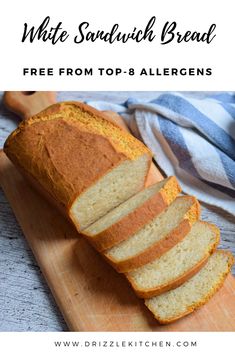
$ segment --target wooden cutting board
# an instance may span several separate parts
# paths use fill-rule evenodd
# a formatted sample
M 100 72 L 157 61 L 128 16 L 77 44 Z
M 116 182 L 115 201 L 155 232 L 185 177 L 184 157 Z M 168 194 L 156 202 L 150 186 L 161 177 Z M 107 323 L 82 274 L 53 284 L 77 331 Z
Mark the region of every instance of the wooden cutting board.
M 230 274 L 222 289 L 202 308 L 196 312 L 172 324 L 163 326 L 159 325 L 144 305 L 143 301 L 137 298 L 123 275 L 116 273 L 76 231 L 70 223 L 65 219 L 43 198 L 32 189 L 28 183 L 18 172 L 1 150 L 0 155 L 0 183 L 39 265 L 62 313 L 71 331 L 235 331 L 235 280 Z M 156 167 L 152 166 L 148 180 L 148 185 L 163 178 Z M 110 119 L 121 119 L 115 115 L 109 114 Z

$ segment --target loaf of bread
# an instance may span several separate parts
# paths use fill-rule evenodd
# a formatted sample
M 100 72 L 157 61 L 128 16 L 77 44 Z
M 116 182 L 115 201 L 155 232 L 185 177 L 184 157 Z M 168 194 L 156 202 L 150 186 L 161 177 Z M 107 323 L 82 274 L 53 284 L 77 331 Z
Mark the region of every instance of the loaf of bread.
M 150 262 L 159 257 L 168 250 L 169 250 L 187 235 L 194 223 L 199 219 L 200 213 L 200 206 L 196 198 L 189 196 L 182 196 L 177 198 L 167 209 L 148 223 L 136 233 L 126 240 L 125 240 L 103 253 L 103 255 L 110 264 L 119 272 L 127 272 L 142 266 Z
M 123 272 L 138 295 L 146 299 L 145 304 L 161 324 L 171 322 L 191 312 L 206 302 L 222 284 L 233 263 L 233 258 L 229 253 L 221 251 L 214 252 L 219 241 L 219 232 L 218 228 L 205 222 L 198 221 L 200 214 L 200 205 L 194 197 L 188 196 L 176 197 L 181 190 L 175 177 L 170 177 L 143 190 L 151 162 L 151 153 L 146 146 L 131 135 L 108 120 L 105 115 L 84 104 L 75 102 L 62 102 L 54 105 L 33 117 L 23 122 L 19 126 L 9 137 L 4 146 L 4 151 L 11 160 L 28 179 L 38 189 L 64 213 L 77 228 L 118 272 Z
M 82 232 L 98 251 L 103 251 L 108 249 L 128 238 L 148 223 L 164 210 L 177 196 L 181 190 L 179 185 L 175 177 L 169 177 L 141 191 L 114 209 L 84 230 Z
M 205 266 L 193 277 L 179 287 L 155 297 L 145 300 L 145 304 L 159 322 L 163 324 L 170 323 L 192 312 L 200 307 L 208 301 L 223 284 L 226 277 L 230 271 L 234 261 L 232 254 L 226 251 L 219 250 L 215 252 L 209 259 Z
M 219 230 L 216 226 L 206 222 L 198 221 L 192 227 L 191 231 L 187 234 L 185 238 L 159 258 L 133 271 L 126 274 L 128 279 L 138 296 L 144 298 L 149 298 L 160 294 L 179 286 L 198 272 L 205 264 L 209 257 L 215 250 L 219 242 Z
M 75 102 L 62 102 L 54 105 L 33 117 L 21 123 L 17 129 L 10 135 L 4 146 L 4 151 L 11 160 L 32 183 L 61 209 L 73 222 L 78 230 L 84 229 L 115 207 L 141 190 L 144 186 L 151 162 L 151 153 L 141 142 L 125 131 L 106 119 L 104 114 L 84 104 Z

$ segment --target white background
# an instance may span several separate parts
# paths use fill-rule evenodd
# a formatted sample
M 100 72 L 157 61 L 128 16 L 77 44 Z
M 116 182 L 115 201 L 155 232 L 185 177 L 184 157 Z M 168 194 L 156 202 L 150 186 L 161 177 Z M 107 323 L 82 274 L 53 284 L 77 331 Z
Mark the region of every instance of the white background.
M 92 353 L 96 352 L 107 353 L 119 353 L 123 352 L 130 353 L 155 353 L 159 352 L 164 353 L 204 353 L 209 352 L 218 353 L 225 352 L 230 353 L 234 352 L 234 333 L 197 333 L 155 332 L 149 333 L 131 332 L 127 333 L 117 332 L 108 333 L 83 332 L 79 333 L 15 333 L 12 341 L 12 333 L 5 333 L 1 334 L 1 352 L 8 353 L 16 352 L 33 353 L 42 353 L 40 352 L 55 353 L 83 352 Z M 116 341 L 121 347 L 121 341 L 150 342 L 149 347 L 142 346 L 134 347 L 128 347 L 120 348 L 116 347 Z M 98 342 L 111 341 L 115 342 L 113 347 L 92 347 L 91 343 L 95 341 Z M 54 343 L 59 341 L 71 341 L 71 347 L 63 347 L 63 343 L 59 349 Z M 72 347 L 72 341 L 75 342 L 79 341 L 79 346 Z M 198 342 L 196 347 L 190 347 L 190 342 Z M 158 346 L 151 346 L 151 342 L 157 342 Z M 165 345 L 169 340 L 172 345 L 171 347 Z M 86 346 L 85 342 L 89 342 L 91 346 Z
M 83 1 L 76 0 L 62 1 L 42 0 L 38 1 L 24 0 L 17 1 L 7 0 L 1 6 L 0 30 L 1 42 L 0 89 L 5 90 L 234 90 L 235 76 L 233 51 L 234 47 L 234 21 L 233 0 L 216 1 L 206 0 L 190 1 L 186 0 L 170 1 L 145 0 L 139 1 L 124 0 L 112 1 L 105 0 L 93 1 L 89 0 Z M 91 23 L 89 29 L 95 31 L 99 29 L 110 31 L 114 23 L 119 23 L 121 32 L 131 32 L 134 26 L 144 29 L 148 21 L 153 15 L 158 19 L 154 28 L 159 36 L 165 21 L 176 21 L 180 32 L 188 30 L 206 32 L 212 23 L 216 23 L 216 38 L 209 44 L 192 42 L 178 44 L 174 42 L 167 45 L 161 45 L 159 40 L 137 43 L 133 42 L 109 44 L 99 41 L 94 43 L 88 42 L 77 45 L 73 43 L 73 37 L 77 32 L 78 25 L 85 20 Z M 139 68 L 190 67 L 211 67 L 213 71 L 213 76 L 173 76 L 131 76 L 88 77 L 82 76 L 64 77 L 23 77 L 22 72 L 23 67 L 54 67 L 55 71 L 59 67 L 94 67 L 120 67 L 126 69 L 133 67 L 138 72 Z M 48 14 L 51 18 L 51 26 L 56 25 L 59 21 L 63 21 L 63 26 L 72 36 L 64 43 L 59 43 L 54 46 L 47 42 L 21 43 L 24 23 L 39 26 L 43 20 Z

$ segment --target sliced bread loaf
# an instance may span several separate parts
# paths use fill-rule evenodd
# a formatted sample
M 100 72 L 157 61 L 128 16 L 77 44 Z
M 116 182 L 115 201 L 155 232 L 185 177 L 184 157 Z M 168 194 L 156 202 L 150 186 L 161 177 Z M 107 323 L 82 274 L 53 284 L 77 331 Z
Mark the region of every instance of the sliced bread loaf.
M 98 251 L 103 251 L 108 249 L 128 238 L 135 233 L 159 214 L 175 199 L 181 190 L 179 185 L 175 177 L 169 177 L 141 191 L 114 209 L 84 230 L 82 232 Z
M 172 322 L 192 312 L 207 302 L 222 285 L 234 262 L 232 254 L 228 252 L 220 250 L 215 252 L 209 259 L 205 266 L 194 276 L 178 288 L 174 289 L 155 297 L 145 300 L 145 304 L 159 322 L 165 324 Z
M 21 172 L 26 175 L 33 185 L 64 211 L 74 223 L 78 230 L 84 229 L 115 207 L 141 190 L 144 186 L 151 162 L 151 153 L 141 142 L 125 131 L 106 119 L 104 114 L 84 104 L 75 102 L 63 102 L 54 105 L 33 117 L 21 123 L 17 129 L 9 136 L 4 146 L 4 151 Z
M 220 238 L 219 234 L 219 230 L 215 225 L 200 221 L 197 221 L 192 227 L 192 228 L 185 238 L 159 258 L 133 271 L 126 274 L 127 277 L 138 296 L 145 298 L 149 298 L 162 293 L 179 286 L 198 272 L 205 264 L 211 253 L 213 253 L 217 246 Z
M 183 239 L 190 230 L 193 223 L 199 219 L 200 211 L 200 207 L 196 198 L 189 196 L 183 196 L 181 197 L 177 197 L 169 207 L 147 224 L 131 237 L 117 245 L 106 251 L 103 254 L 107 261 L 119 272 L 127 272 L 144 265 L 159 257 L 174 246 L 181 240 Z

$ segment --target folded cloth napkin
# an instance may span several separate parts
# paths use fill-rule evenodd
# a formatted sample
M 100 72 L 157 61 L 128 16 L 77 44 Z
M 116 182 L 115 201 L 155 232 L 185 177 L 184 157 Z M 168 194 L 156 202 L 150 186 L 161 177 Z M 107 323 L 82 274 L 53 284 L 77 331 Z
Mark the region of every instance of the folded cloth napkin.
M 199 98 L 180 93 L 164 93 L 149 102 L 142 102 L 131 98 L 121 105 L 104 102 L 91 101 L 87 103 L 100 110 L 112 110 L 122 115 L 134 135 L 142 139 L 147 146 L 151 149 L 154 155 L 154 159 L 167 176 L 176 175 L 184 192 L 195 195 L 198 199 L 207 203 L 218 206 L 235 215 L 235 94 L 227 93 L 209 95 Z

